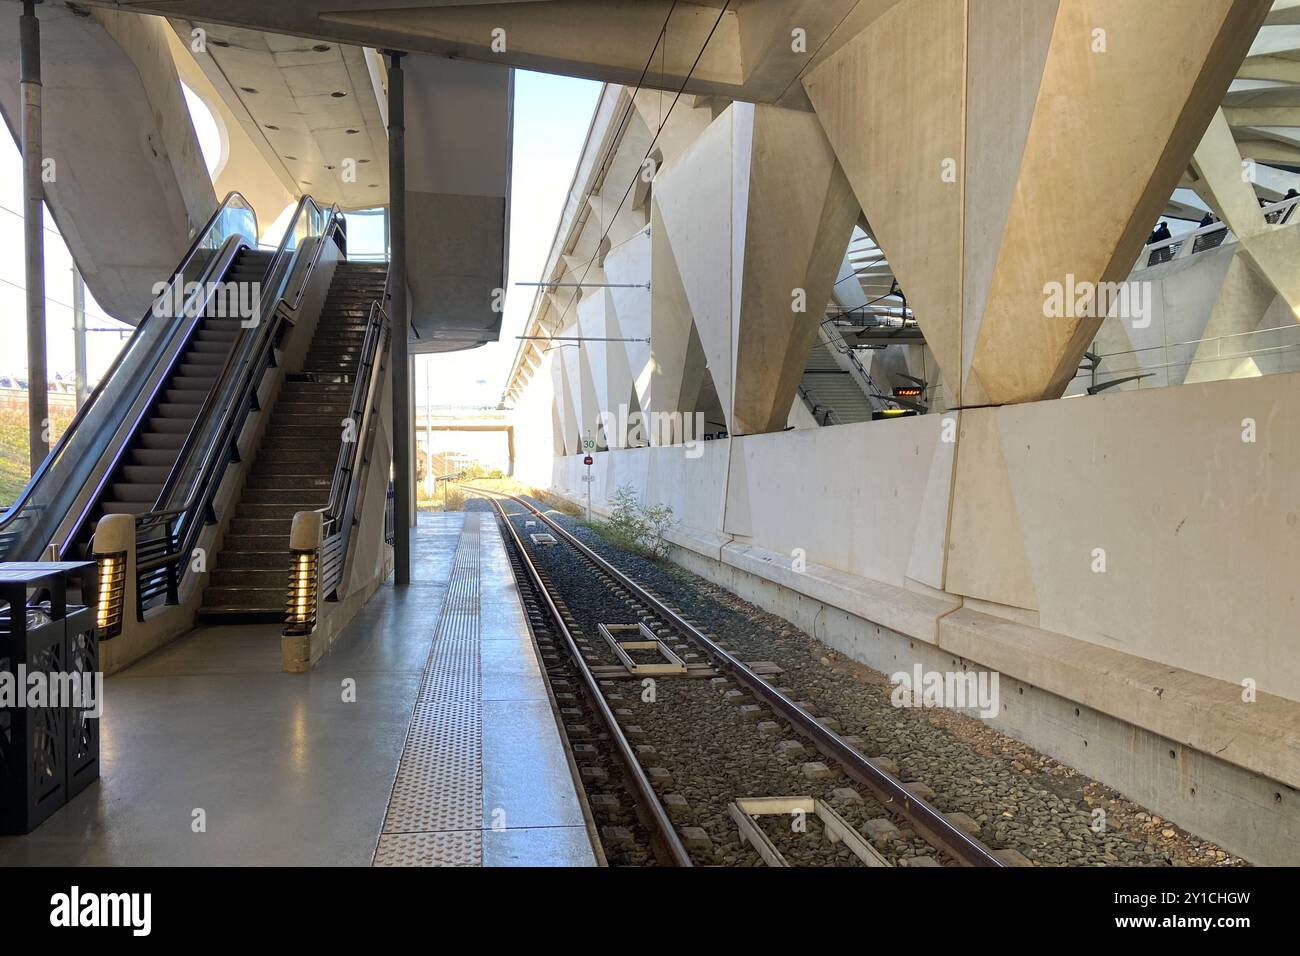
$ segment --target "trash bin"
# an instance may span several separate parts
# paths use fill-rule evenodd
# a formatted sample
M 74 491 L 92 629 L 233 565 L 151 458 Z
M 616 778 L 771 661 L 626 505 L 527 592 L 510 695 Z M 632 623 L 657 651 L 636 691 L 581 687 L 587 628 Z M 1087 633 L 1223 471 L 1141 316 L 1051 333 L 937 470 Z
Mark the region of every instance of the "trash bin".
M 33 563 L 0 563 L 0 686 L 0 834 L 28 834 L 99 775 L 99 720 L 85 712 L 90 703 L 82 691 L 95 687 L 94 681 L 100 667 L 93 608 L 67 604 L 69 587 L 88 582 L 95 566 L 93 562 L 37 562 Z

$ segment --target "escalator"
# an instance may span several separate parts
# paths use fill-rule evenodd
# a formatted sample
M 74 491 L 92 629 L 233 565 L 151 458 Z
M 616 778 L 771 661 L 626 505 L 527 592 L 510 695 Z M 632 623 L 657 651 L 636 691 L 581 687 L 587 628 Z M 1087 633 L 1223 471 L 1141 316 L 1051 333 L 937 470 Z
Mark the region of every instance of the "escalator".
M 200 417 L 206 398 L 213 391 L 241 332 L 243 320 L 239 315 L 229 316 L 206 314 L 180 353 L 174 369 L 161 381 L 156 400 L 147 408 L 139 426 L 128 439 L 119 464 L 105 474 L 63 551 L 65 557 L 83 558 L 89 555 L 89 542 L 98 521 L 105 514 L 143 514 L 155 508 L 168 477 L 176 467 L 187 437 Z M 262 282 L 274 257 L 273 253 L 245 248 L 237 254 L 223 281 L 244 284 Z
M 258 390 L 267 371 L 273 367 L 320 255 L 330 239 L 342 249 L 346 240 L 338 208 L 322 209 L 306 196 L 300 202 L 276 251 L 258 250 L 256 217 L 240 195 L 232 192 L 197 235 L 170 282 L 15 503 L 0 519 L 0 561 L 89 558 L 97 527 L 106 516 L 132 515 L 137 562 L 137 617 L 157 602 L 176 603 L 181 580 L 190 572 L 189 559 L 204 528 L 217 521 L 216 495 L 228 464 L 238 460 L 238 439 L 249 416 L 258 410 Z

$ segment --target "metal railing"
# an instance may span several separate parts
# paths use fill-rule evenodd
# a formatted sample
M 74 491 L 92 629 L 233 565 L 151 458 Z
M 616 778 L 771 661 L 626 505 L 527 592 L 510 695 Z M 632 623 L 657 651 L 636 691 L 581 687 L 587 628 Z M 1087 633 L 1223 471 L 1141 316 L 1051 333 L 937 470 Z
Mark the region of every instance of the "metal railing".
M 165 482 L 153 510 L 136 516 L 137 617 L 142 617 L 145 608 L 162 596 L 169 605 L 179 601 L 179 589 L 190 566 L 191 556 L 204 527 L 218 520 L 213 504 L 227 464 L 238 460 L 237 441 L 249 414 L 259 408 L 257 395 L 265 371 L 276 364 L 275 352 L 330 239 L 335 237 L 340 215 L 336 205 L 323 210 L 311 197 L 303 197 L 265 274 L 272 294 L 264 297 L 256 325 L 242 331 L 186 437 L 176 463 Z M 300 254 L 303 239 L 318 240 L 304 266 Z
M 1189 378 L 1197 382 L 1218 381 L 1243 375 L 1254 376 L 1300 371 L 1300 325 L 1289 324 L 1196 339 L 1178 340 L 1156 345 L 1104 353 L 1089 353 L 1090 361 L 1083 365 L 1074 380 L 1075 386 L 1093 394 L 1132 383 L 1136 389 L 1163 388 L 1187 382 Z
M 1235 237 L 1225 222 L 1219 221 L 1198 228 L 1189 232 L 1145 246 L 1138 267 L 1151 267 L 1219 247 L 1226 241 Z M 1263 206 L 1262 211 L 1266 223 L 1278 226 L 1287 225 L 1293 217 L 1300 197 L 1294 197 Z
M 382 301 L 375 301 L 369 311 L 350 402 L 348 421 L 357 426 L 351 432 L 352 440 L 341 443 L 327 504 L 321 510 L 298 512 L 294 517 L 289 540 L 289 569 L 284 636 L 298 638 L 308 637 L 316 628 L 320 600 L 338 600 L 338 591 L 346 570 L 352 529 L 357 523 L 357 508 L 367 476 L 367 470 L 381 415 L 384 376 L 390 351 L 391 325 Z M 392 481 L 386 484 L 384 508 L 384 541 L 391 543 L 397 520 Z M 298 662 L 306 670 L 311 658 L 309 649 L 303 651 Z M 383 302 L 389 299 L 390 274 L 383 293 Z
M 379 424 L 383 375 L 387 365 L 391 335 L 391 323 L 382 302 L 374 302 L 370 309 L 349 411 L 350 418 L 357 426 L 354 434 L 355 440 L 341 444 L 327 505 L 323 508 L 319 595 L 326 599 L 333 597 L 342 579 L 351 530 L 356 522 L 356 509 L 361 493 L 373 438 Z M 386 283 L 384 297 L 389 297 Z
M 35 560 L 42 557 L 115 438 L 121 436 L 123 426 L 140 407 L 140 398 L 161 367 L 170 368 L 186 350 L 197 323 L 176 323 L 167 311 L 158 308 L 159 301 L 179 301 L 184 315 L 204 312 L 211 292 L 211 274 L 224 266 L 241 247 L 256 245 L 257 221 L 251 205 L 238 192 L 230 192 L 195 236 L 165 288 L 138 323 L 134 331 L 14 503 L 0 518 L 0 560 Z M 153 401 L 152 393 L 146 400 L 145 408 Z

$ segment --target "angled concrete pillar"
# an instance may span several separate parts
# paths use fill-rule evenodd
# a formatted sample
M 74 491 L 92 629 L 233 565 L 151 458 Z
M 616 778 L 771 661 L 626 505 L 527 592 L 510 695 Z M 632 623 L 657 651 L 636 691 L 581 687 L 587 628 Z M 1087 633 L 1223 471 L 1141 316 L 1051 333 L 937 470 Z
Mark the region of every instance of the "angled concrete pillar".
M 962 405 L 1028 402 L 1061 395 L 1103 317 L 1045 315 L 1046 290 L 1050 283 L 1123 281 L 1195 149 L 1270 5 L 1268 0 L 1198 0 L 1192 13 L 1184 0 L 1037 0 L 901 0 L 867 21 L 859 33 L 808 74 L 804 85 L 941 367 L 950 399 Z
M 1238 146 L 1221 108 L 1216 112 L 1193 155 L 1192 166 L 1198 178 L 1194 186 L 1195 191 L 1239 239 L 1264 231 L 1266 223 L 1254 189 L 1246 172 Z
M 733 244 L 738 260 L 733 267 L 733 290 L 739 280 L 738 299 L 733 299 L 734 373 L 731 424 L 735 434 L 755 434 L 783 430 L 812 345 L 829 302 L 844 250 L 861 210 L 846 177 L 814 115 L 776 107 L 735 105 L 738 157 L 748 158 L 748 178 L 742 178 L 743 164 L 736 170 L 733 197 L 739 208 L 733 209 Z
M 1223 110 L 1219 109 L 1196 150 L 1192 166 L 1198 176 L 1196 191 L 1228 226 L 1239 241 L 1246 260 L 1287 303 L 1294 319 L 1300 320 L 1300 282 L 1289 240 L 1271 237 L 1280 227 L 1266 222 L 1252 181 Z
M 43 112 L 41 152 L 44 200 L 95 300 L 108 315 L 130 323 L 138 322 L 153 301 L 152 285 L 170 274 L 189 245 L 192 229 L 201 227 L 215 209 L 216 197 L 191 121 L 169 46 L 172 30 L 162 18 L 104 9 L 82 10 L 67 4 L 44 3 L 37 6 L 41 29 L 41 98 Z M 0 109 L 12 134 L 20 132 L 18 7 L 0 19 Z
M 777 107 L 737 103 L 722 113 L 678 159 L 667 165 L 656 179 L 655 196 L 668 245 L 730 432 L 740 434 L 764 433 L 783 429 L 852 228 L 860 212 L 855 196 L 814 116 Z

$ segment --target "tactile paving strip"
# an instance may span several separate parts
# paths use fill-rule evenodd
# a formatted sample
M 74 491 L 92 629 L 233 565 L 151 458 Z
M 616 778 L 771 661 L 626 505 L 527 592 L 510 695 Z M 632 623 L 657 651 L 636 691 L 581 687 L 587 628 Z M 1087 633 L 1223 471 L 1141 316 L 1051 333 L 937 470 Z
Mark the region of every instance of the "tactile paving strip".
M 405 744 L 374 863 L 379 866 L 479 866 L 482 861 L 482 727 L 480 653 L 480 513 L 467 512 L 465 518 L 444 603 Z

